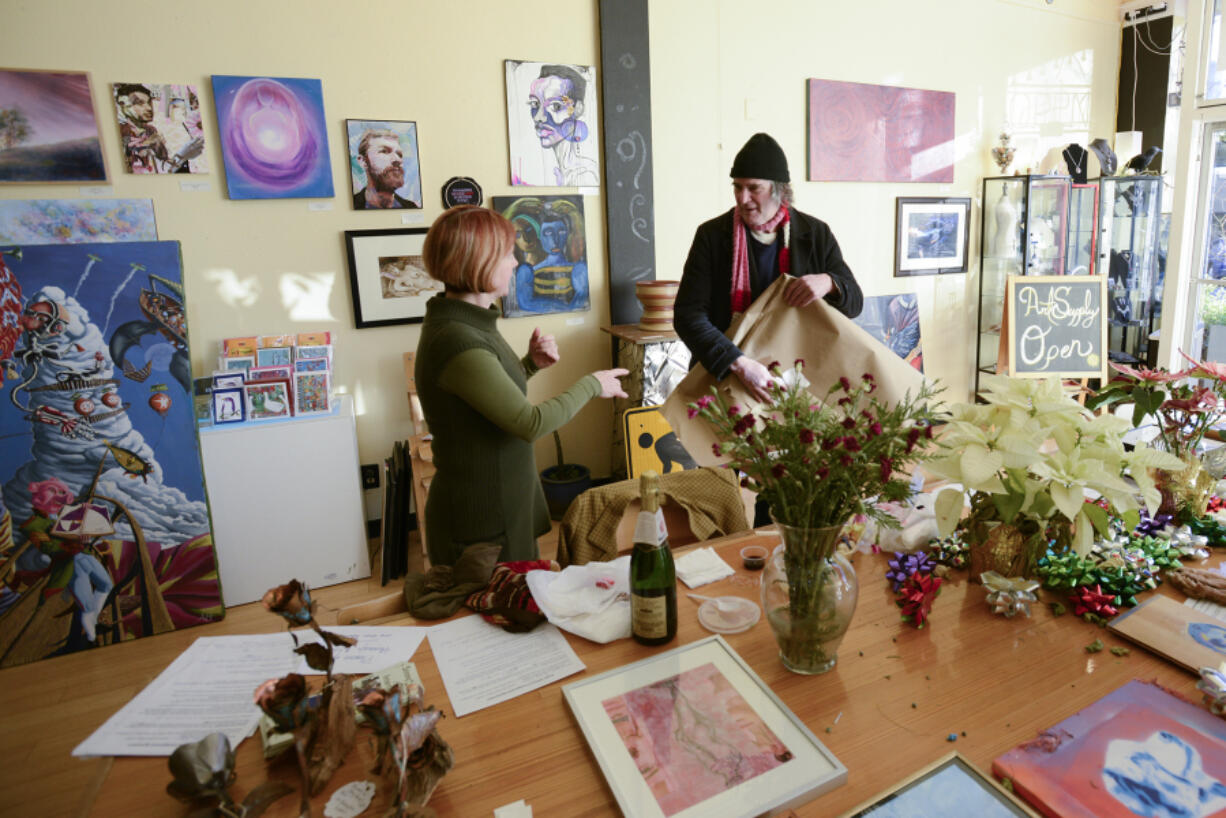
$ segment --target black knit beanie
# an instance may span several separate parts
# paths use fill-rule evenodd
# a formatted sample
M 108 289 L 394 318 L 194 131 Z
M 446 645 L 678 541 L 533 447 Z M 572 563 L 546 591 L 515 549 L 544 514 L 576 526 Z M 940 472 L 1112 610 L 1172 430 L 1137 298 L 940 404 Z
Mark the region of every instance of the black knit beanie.
M 736 155 L 730 174 L 731 178 L 753 178 L 781 182 L 791 182 L 786 157 L 781 147 L 770 135 L 761 132 L 753 135 Z

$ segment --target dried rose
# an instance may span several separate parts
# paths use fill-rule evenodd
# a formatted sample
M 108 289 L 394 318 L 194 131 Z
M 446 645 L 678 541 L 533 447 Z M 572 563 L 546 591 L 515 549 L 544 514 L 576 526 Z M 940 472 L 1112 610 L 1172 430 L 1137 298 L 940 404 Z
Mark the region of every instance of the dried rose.
M 190 800 L 201 797 L 221 795 L 234 778 L 235 755 L 225 734 L 213 733 L 197 742 L 183 744 L 176 748 L 169 758 L 168 765 L 174 779 L 167 787 L 168 793 L 182 800 Z
M 273 720 L 279 730 L 288 731 L 305 723 L 309 715 L 309 705 L 305 680 L 303 676 L 292 673 L 280 679 L 272 679 L 265 682 L 256 689 L 254 699 L 257 706 Z
M 273 588 L 266 592 L 262 599 L 262 603 L 267 610 L 280 615 L 293 625 L 304 625 L 310 622 L 313 612 L 313 607 L 308 588 L 297 580 L 293 580 L 289 583 Z

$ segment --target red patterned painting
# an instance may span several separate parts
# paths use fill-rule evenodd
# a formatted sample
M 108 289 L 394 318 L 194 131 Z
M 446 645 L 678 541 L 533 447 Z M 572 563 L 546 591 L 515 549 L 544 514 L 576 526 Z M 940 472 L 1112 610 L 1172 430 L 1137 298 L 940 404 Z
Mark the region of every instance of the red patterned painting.
M 808 181 L 952 182 L 954 178 L 955 93 L 815 79 L 810 79 L 808 103 Z

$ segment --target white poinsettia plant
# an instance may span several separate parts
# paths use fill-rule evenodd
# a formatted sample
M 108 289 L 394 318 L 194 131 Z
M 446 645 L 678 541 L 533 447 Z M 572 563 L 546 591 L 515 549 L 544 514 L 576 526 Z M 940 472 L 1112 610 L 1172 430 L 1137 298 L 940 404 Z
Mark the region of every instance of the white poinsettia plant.
M 1093 546 L 1095 530 L 1103 537 L 1109 536 L 1108 511 L 1086 499 L 1087 488 L 1105 499 L 1114 513 L 1135 525 L 1141 501 L 1154 514 L 1161 500 L 1150 469 L 1183 469 L 1184 463 L 1174 455 L 1144 446 L 1127 452 L 1121 437 L 1132 425 L 1110 414 L 1095 415 L 1083 407 L 1059 381 L 986 376 L 981 381 L 984 404 L 958 404 L 951 407 L 951 420 L 938 441 L 943 453 L 923 465 L 926 471 L 962 485 L 964 492 L 951 487 L 941 491 L 934 504 L 939 528 L 944 537 L 959 527 L 978 541 L 990 523 L 1010 524 L 1019 529 L 1028 548 L 1031 566 L 1053 541 L 1056 552 L 1071 548 L 1086 555 Z M 965 498 L 970 500 L 970 514 L 962 519 Z

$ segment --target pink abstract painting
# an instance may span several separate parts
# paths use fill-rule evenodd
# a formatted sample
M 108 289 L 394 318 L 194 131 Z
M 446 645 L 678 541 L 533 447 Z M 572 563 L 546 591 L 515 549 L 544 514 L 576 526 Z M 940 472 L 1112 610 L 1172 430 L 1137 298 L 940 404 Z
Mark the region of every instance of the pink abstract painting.
M 793 759 L 790 751 L 711 662 L 602 702 L 604 708 L 664 814 L 668 817 L 720 794 Z
M 954 178 L 955 93 L 816 79 L 810 79 L 808 103 L 808 181 L 952 182 Z

